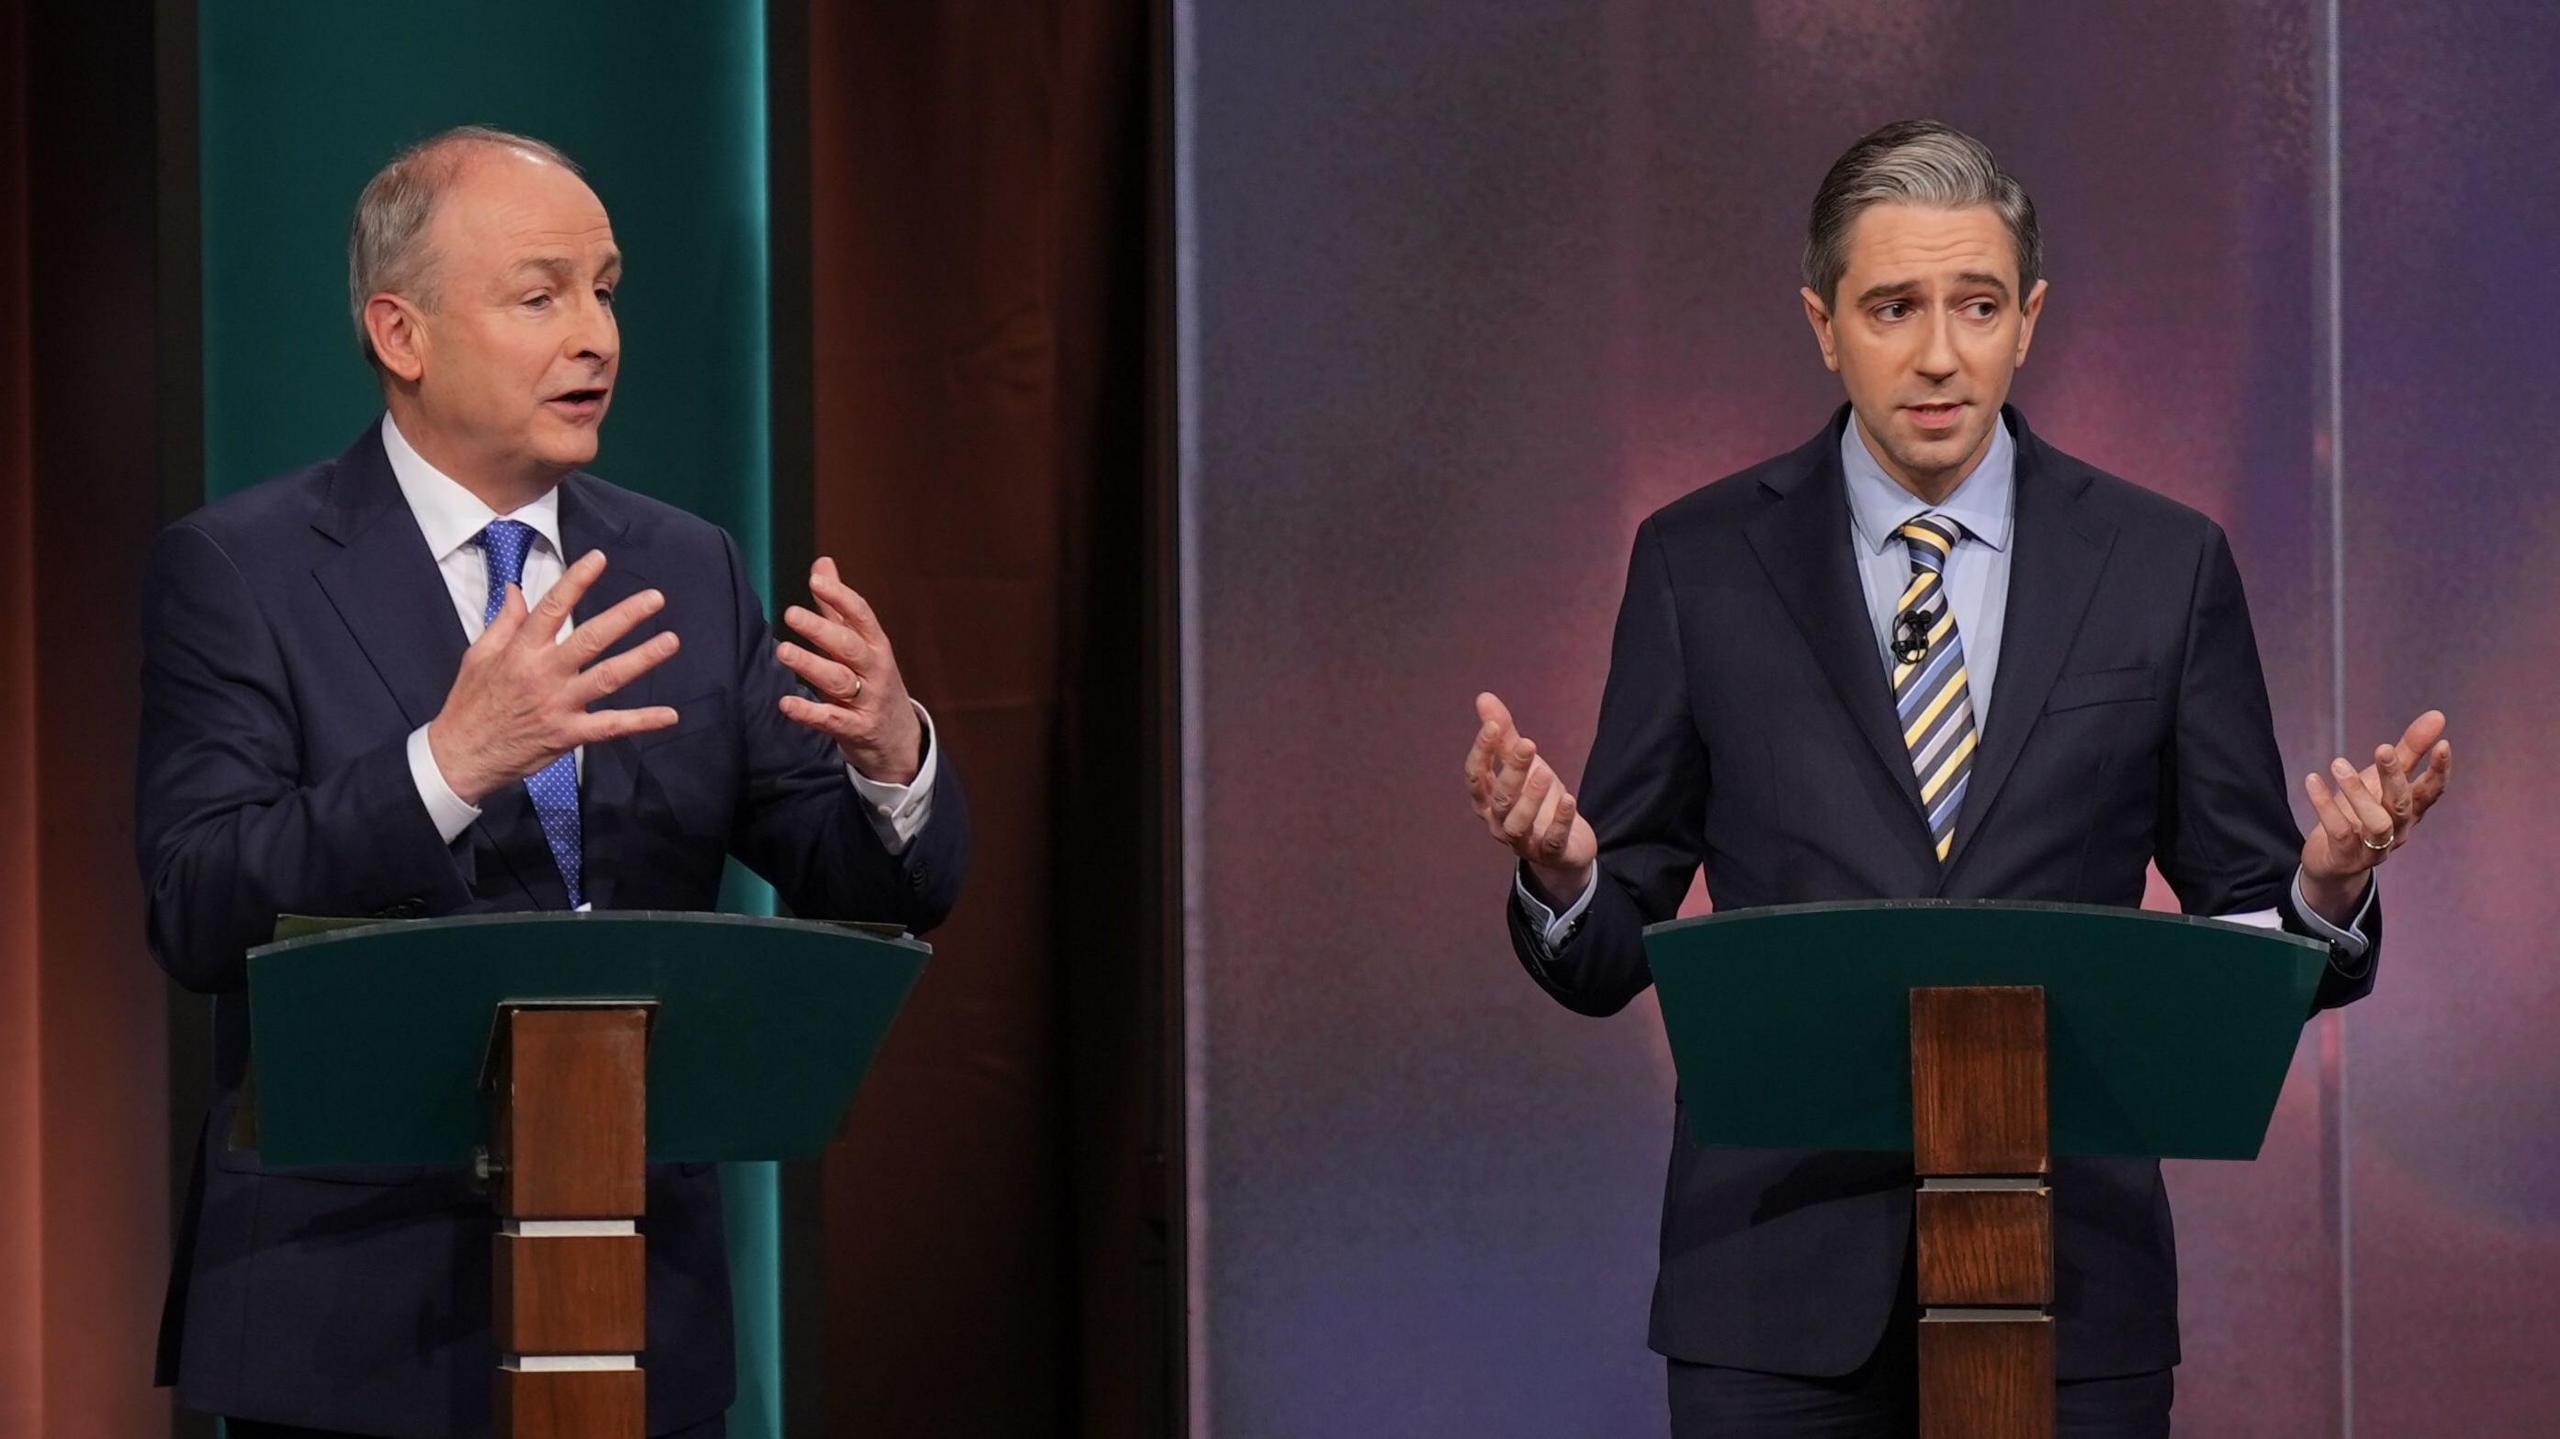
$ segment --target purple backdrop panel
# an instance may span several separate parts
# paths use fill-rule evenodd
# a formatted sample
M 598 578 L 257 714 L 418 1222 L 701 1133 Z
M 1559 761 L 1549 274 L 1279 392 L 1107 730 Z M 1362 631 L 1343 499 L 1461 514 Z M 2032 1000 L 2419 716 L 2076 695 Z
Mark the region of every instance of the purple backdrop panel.
M 1209 1430 L 1220 1435 L 1661 1433 L 1661 1372 L 1642 1340 L 1671 1104 L 1658 1018 L 1648 1002 L 1596 1023 L 1555 1008 L 1517 971 L 1500 928 L 1506 866 L 1466 813 L 1457 775 L 1477 689 L 1498 690 L 1571 779 L 1588 745 L 1633 524 L 1676 494 L 1804 439 L 1837 403 L 1794 296 L 1804 209 L 1825 166 L 1857 133 L 1898 114 L 1934 114 L 1982 133 L 2037 193 L 2050 241 L 2055 294 L 2018 402 L 2065 448 L 2212 512 L 2230 528 L 2248 577 L 2289 761 L 2306 768 L 2323 753 L 2332 693 L 2315 399 L 2313 36 L 2307 4 L 2217 6 L 2164 25 L 2154 6 L 1783 3 L 1267 3 L 1177 5 L 1183 75 L 1189 609 L 1198 1217 L 1195 1347 Z M 2340 1384 L 2335 1173 L 2314 1028 L 2259 1163 L 2177 1169 L 2189 1341 L 2179 1412 L 2187 1433 L 2334 1434 Z
M 1621 232 L 1607 223 L 1610 54 L 1581 6 L 1206 5 L 1187 17 L 1198 63 L 1190 144 L 1198 345 L 1193 354 L 1196 744 L 1207 785 L 1194 796 L 1203 1093 L 1206 1228 L 1203 1386 L 1218 1435 L 1642 1433 L 1661 1424 L 1660 1376 L 1642 1341 L 1670 1089 L 1659 1024 L 1647 1011 L 1578 1024 L 1537 994 L 1508 958 L 1498 929 L 1501 869 L 1489 840 L 1469 833 L 1456 775 L 1478 688 L 1515 690 L 1561 755 L 1582 750 L 1627 536 L 1615 503 L 1618 325 L 1608 297 Z M 1536 596 L 1546 622 L 1516 627 L 1522 596 Z
M 2346 542 L 2349 737 L 2366 752 L 2424 705 L 2443 705 L 2457 726 L 2457 793 L 2414 850 L 2385 869 L 2392 951 L 2377 996 L 2347 1024 L 2354 1394 L 2361 1435 L 2551 1433 L 2560 1425 L 2560 1369 L 2548 1357 L 2560 1315 L 2560 974 L 2551 952 L 2560 910 L 2543 837 L 2560 805 L 2551 746 L 2560 689 L 2560 498 L 2553 456 L 2560 451 L 2560 359 L 2541 320 L 2560 306 L 2550 238 L 2560 227 L 2549 142 L 2560 122 L 2560 14 L 2540 5 L 2347 6 L 2344 31 Z

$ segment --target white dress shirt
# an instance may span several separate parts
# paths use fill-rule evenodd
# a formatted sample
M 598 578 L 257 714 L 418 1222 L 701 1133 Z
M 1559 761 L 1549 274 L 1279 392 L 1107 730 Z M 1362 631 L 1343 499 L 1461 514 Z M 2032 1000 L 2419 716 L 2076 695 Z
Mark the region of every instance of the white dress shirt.
M 386 413 L 379 430 L 394 476 L 445 583 L 467 640 L 476 642 L 486 627 L 488 572 L 485 552 L 473 542 L 492 520 L 510 518 L 530 526 L 539 537 L 525 557 L 520 584 L 527 605 L 537 603 L 566 572 L 556 488 L 507 516 L 497 514 L 469 490 L 418 455 Z M 847 764 L 847 777 L 864 801 L 865 816 L 890 854 L 902 853 L 929 820 L 939 750 L 930 716 L 919 703 L 915 706 L 924 729 L 924 756 L 919 773 L 909 784 L 894 784 L 871 779 Z M 480 818 L 481 810 L 456 796 L 434 760 L 424 724 L 408 736 L 407 759 L 420 797 L 444 841 L 450 845 Z M 583 779 L 583 749 L 574 752 Z M 564 623 L 559 637 L 566 639 L 574 623 Z
M 1964 644 L 1969 693 L 1978 713 L 1988 713 L 2006 607 L 2015 491 L 2015 446 L 2003 419 L 1981 463 L 1941 506 L 1928 507 L 1889 477 L 1866 445 L 1857 423 L 1846 425 L 1840 448 L 1850 514 L 1849 538 L 1877 640 L 1879 661 L 1889 677 L 1895 662 L 1888 648 L 1895 605 L 1911 574 L 1907 549 L 1895 534 L 1901 525 L 1922 514 L 1942 514 L 1959 524 L 1959 539 L 1944 564 L 1942 585 Z M 1550 951 L 1562 945 L 1597 892 L 1598 865 L 1581 894 L 1559 914 L 1529 888 L 1525 863 L 1516 871 L 1515 890 Z M 2304 902 L 2299 866 L 2292 885 L 2294 907 L 2317 936 L 2336 947 L 2348 962 L 2360 959 L 2369 945 L 2358 931 L 2379 887 L 2371 883 L 2349 929 L 2333 925 Z M 2217 916 L 2226 921 L 2270 929 L 2282 928 L 2281 911 L 2268 909 Z

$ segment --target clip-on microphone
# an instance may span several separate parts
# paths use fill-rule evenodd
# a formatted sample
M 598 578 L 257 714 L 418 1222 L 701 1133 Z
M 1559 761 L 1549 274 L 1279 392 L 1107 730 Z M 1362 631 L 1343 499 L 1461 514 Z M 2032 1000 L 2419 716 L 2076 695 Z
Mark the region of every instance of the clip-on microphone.
M 1903 664 L 1916 664 L 1927 655 L 1930 647 L 1929 635 L 1936 617 L 1924 610 L 1905 611 L 1897 620 L 1891 647 L 1896 658 Z

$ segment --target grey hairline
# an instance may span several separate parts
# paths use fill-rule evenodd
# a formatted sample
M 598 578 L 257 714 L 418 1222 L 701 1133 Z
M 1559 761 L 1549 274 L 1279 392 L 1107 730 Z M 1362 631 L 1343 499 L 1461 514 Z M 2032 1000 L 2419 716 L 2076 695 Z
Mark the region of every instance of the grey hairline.
M 517 150 L 583 177 L 583 169 L 559 148 L 536 138 L 475 123 L 451 128 L 404 148 L 373 175 L 362 191 L 350 220 L 348 243 L 348 281 L 350 316 L 363 357 L 378 376 L 384 372 L 365 319 L 372 296 L 383 293 L 402 294 L 424 305 L 432 305 L 434 257 L 427 241 L 438 199 L 465 168 L 468 152 L 483 149 Z
M 1847 239 L 1859 216 L 1878 205 L 1898 203 L 1947 210 L 1990 208 L 2010 235 L 2019 276 L 2019 301 L 2032 293 L 2043 274 L 2043 247 L 2033 202 L 2022 184 L 2000 167 L 1986 145 L 1959 130 L 1931 121 L 1905 121 L 1879 128 L 1852 145 L 1826 175 L 1812 207 L 1802 261 L 1802 281 L 1828 306 L 1836 305 L 1847 267 Z

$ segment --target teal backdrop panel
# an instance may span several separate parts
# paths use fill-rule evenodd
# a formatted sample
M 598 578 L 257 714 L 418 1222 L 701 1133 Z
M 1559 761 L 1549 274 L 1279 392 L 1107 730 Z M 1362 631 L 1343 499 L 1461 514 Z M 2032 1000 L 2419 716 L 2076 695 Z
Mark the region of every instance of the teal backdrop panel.
M 381 409 L 373 380 L 356 347 L 345 287 L 347 220 L 364 182 L 400 147 L 455 124 L 486 123 L 539 136 L 576 158 L 609 211 L 628 269 L 617 299 L 624 348 L 622 374 L 594 469 L 606 478 L 702 514 L 728 527 L 760 568 L 769 556 L 768 268 L 763 5 L 742 0 L 614 11 L 540 0 L 404 7 L 268 0 L 203 5 L 200 26 L 205 412 L 208 491 L 216 496 L 342 450 Z
M 398 148 L 452 125 L 480 122 L 541 137 L 577 159 L 610 213 L 628 270 L 617 300 L 624 353 L 619 386 L 593 470 L 607 479 L 706 516 L 734 534 L 770 604 L 770 471 L 765 13 L 761 0 L 714 0 L 609 10 L 548 0 L 453 0 L 436 6 L 360 6 L 309 0 L 206 0 L 198 13 L 206 492 L 213 498 L 343 450 L 381 410 L 347 310 L 345 241 L 350 211 L 364 183 Z M 771 1165 L 730 1166 L 728 1197 L 741 1366 L 733 1435 L 780 1434 L 778 1191 Z M 734 873 L 723 902 L 746 912 L 770 913 L 770 891 Z

